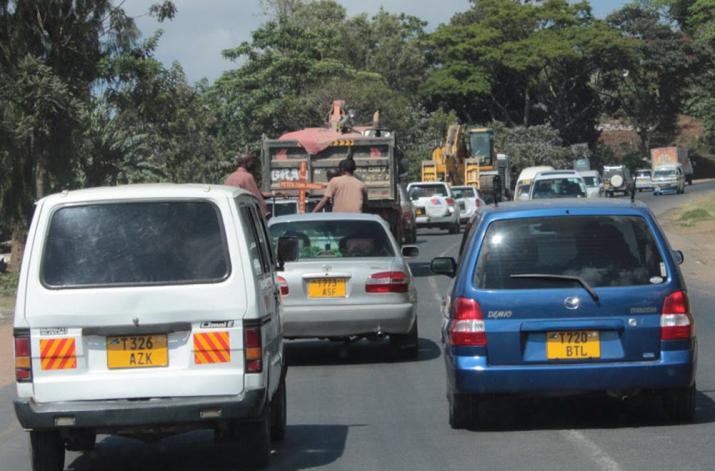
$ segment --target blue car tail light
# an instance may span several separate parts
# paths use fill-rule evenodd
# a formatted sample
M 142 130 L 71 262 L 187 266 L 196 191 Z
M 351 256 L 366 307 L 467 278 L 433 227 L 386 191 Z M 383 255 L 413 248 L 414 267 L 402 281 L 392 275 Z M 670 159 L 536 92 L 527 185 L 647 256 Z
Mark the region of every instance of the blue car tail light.
M 661 340 L 688 340 L 692 337 L 693 331 L 693 321 L 689 311 L 689 304 L 687 294 L 681 290 L 672 293 L 666 298 L 663 304 L 660 321 L 660 332 Z
M 449 343 L 453 346 L 486 346 L 487 342 L 485 328 L 485 323 L 483 313 L 480 304 L 474 299 L 462 297 L 457 297 L 452 304 L 451 313 L 451 317 L 449 322 L 448 335 Z

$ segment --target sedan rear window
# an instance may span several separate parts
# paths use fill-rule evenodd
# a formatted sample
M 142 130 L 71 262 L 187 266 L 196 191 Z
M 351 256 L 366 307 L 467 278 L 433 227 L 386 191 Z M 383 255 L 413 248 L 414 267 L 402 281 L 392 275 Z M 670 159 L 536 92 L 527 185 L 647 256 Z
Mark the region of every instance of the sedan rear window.
M 230 270 L 229 255 L 218 208 L 211 203 L 203 201 L 154 202 L 97 204 L 61 208 L 52 216 L 45 246 L 41 277 L 44 284 L 55 288 L 71 287 L 117 285 L 174 284 L 196 282 L 215 282 L 226 278 Z
M 662 283 L 667 274 L 652 233 L 644 218 L 632 216 L 566 216 L 562 217 L 531 218 L 494 221 L 489 227 L 483 240 L 476 269 L 475 282 L 477 287 L 485 289 L 519 289 L 563 287 L 565 281 L 533 278 L 514 278 L 510 275 L 536 274 L 578 276 L 594 287 L 641 285 Z
M 277 242 L 280 237 L 293 237 L 298 239 L 300 248 L 298 260 L 329 258 L 388 257 L 393 257 L 394 253 L 391 243 L 382 225 L 376 222 L 361 220 L 331 220 L 329 221 L 309 221 L 278 223 L 271 226 L 270 231 L 274 246 L 278 246 Z

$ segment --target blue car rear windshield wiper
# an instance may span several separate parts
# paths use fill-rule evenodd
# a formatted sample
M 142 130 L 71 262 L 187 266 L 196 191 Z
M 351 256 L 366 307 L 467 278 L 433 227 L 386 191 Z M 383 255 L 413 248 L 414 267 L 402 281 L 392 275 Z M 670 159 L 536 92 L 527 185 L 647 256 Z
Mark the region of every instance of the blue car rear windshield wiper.
M 544 274 L 511 274 L 509 278 L 521 278 L 544 279 L 565 280 L 578 282 L 590 295 L 595 302 L 598 303 L 600 298 L 593 288 L 592 288 L 584 278 L 578 276 L 566 275 Z

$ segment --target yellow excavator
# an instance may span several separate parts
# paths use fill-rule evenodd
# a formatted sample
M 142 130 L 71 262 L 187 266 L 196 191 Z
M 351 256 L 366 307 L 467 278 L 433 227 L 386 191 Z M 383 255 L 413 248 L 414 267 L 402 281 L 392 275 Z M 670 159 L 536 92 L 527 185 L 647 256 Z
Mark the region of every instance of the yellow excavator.
M 431 160 L 422 161 L 421 176 L 422 181 L 442 181 L 454 186 L 459 185 L 476 186 L 482 193 L 491 192 L 495 175 L 499 175 L 501 179 L 501 193 L 508 192 L 509 187 L 508 183 L 509 175 L 507 157 L 502 154 L 496 155 L 494 148 L 494 134 L 492 129 L 480 127 L 470 127 L 460 124 L 451 124 L 448 129 L 443 145 L 436 147 L 433 151 Z

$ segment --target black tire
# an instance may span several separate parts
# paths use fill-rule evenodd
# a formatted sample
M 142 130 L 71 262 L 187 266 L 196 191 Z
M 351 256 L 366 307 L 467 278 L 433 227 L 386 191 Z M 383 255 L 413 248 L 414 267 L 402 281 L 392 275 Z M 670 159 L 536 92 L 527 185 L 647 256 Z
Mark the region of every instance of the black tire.
M 85 452 L 90 451 L 95 448 L 96 442 L 96 433 L 92 431 L 74 431 L 73 433 L 66 437 L 66 450 L 69 451 Z
M 416 318 L 415 321 L 410 331 L 406 334 L 390 334 L 390 341 L 400 355 L 406 358 L 414 359 L 418 357 L 419 351 L 419 345 L 418 322 Z
M 414 227 L 410 230 L 407 236 L 407 243 L 409 244 L 413 244 L 415 243 L 417 239 L 416 232 L 416 228 Z
M 286 382 L 284 375 L 271 403 L 271 410 L 272 420 L 270 433 L 271 435 L 271 439 L 275 441 L 282 441 L 285 437 L 287 422 L 287 405 Z
M 692 421 L 695 413 L 696 391 L 695 384 L 693 386 L 686 388 L 667 390 L 662 392 L 662 400 L 666 418 L 678 423 L 686 423 Z
M 461 226 L 459 222 L 457 222 L 449 227 L 449 233 L 452 234 L 459 234 L 461 229 Z
M 236 431 L 239 442 L 239 453 L 242 464 L 250 468 L 261 468 L 266 467 L 270 464 L 271 446 L 271 415 L 268 406 L 259 421 L 240 423 L 236 425 Z
M 30 431 L 30 446 L 31 466 L 33 471 L 62 471 L 64 468 L 65 452 L 65 446 L 64 441 L 58 432 L 54 431 Z
M 449 423 L 451 428 L 456 430 L 470 428 L 476 426 L 478 421 L 478 403 L 476 397 L 472 395 L 448 392 L 449 418 Z

